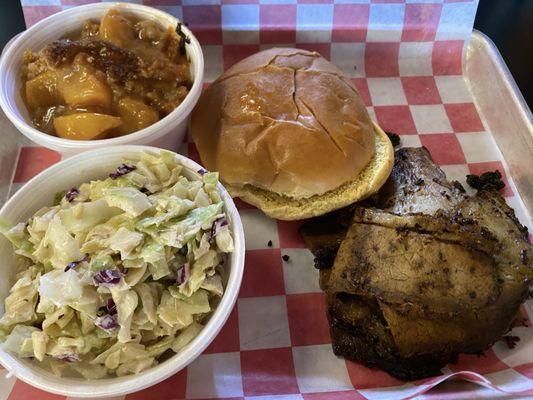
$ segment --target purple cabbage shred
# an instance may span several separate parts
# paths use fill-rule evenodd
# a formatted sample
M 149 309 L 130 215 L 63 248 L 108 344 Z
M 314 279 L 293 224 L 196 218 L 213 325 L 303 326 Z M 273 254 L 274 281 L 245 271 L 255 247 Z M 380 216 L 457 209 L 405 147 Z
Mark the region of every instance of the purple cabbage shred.
M 72 187 L 65 195 L 65 197 L 68 202 L 72 202 L 80 193 L 78 188 L 76 187 Z
M 211 240 L 214 239 L 217 233 L 217 230 L 220 229 L 220 228 L 228 225 L 228 223 L 227 219 L 223 216 L 214 220 L 211 227 L 211 233 L 210 231 Z
M 115 329 L 119 326 L 117 318 L 117 314 L 112 315 L 108 314 L 102 316 L 96 317 L 94 321 L 95 325 L 102 329 L 107 330 Z
M 186 283 L 189 278 L 190 274 L 190 270 L 188 262 L 178 268 L 177 271 L 176 285 L 180 286 L 185 283 Z
M 197 171 L 201 176 L 205 175 L 208 171 L 205 169 L 202 168 Z
M 117 314 L 117 310 L 116 305 L 113 299 L 111 298 L 109 298 L 106 303 L 106 308 L 109 315 L 115 315 Z
M 110 179 L 116 179 L 122 176 L 127 174 L 132 171 L 136 169 L 136 165 L 126 164 L 122 164 L 117 168 L 116 172 L 109 174 Z
M 55 358 L 61 361 L 70 362 L 77 362 L 81 361 L 81 360 L 78 354 L 73 353 L 71 354 L 67 354 L 56 356 Z
M 114 285 L 119 283 L 122 276 L 121 272 L 115 269 L 105 269 L 97 272 L 93 277 L 93 281 L 96 286 L 103 285 Z
M 87 252 L 82 260 L 74 261 L 68 264 L 67 265 L 64 270 L 64 272 L 65 272 L 78 266 L 80 263 L 88 261 L 89 257 L 89 254 Z

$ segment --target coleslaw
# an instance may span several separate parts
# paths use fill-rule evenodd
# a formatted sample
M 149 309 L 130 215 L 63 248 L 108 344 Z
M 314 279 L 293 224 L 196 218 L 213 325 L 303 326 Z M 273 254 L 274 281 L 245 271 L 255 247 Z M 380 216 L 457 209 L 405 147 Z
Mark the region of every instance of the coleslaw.
M 161 151 L 158 157 L 144 152 L 137 160 L 127 160 L 105 179 L 82 184 L 58 196 L 57 204 L 37 211 L 29 220 L 12 226 L 0 220 L 0 231 L 12 244 L 19 258 L 20 270 L 5 302 L 5 311 L 0 320 L 0 337 L 6 350 L 21 357 L 32 358 L 50 367 L 56 375 L 77 374 L 89 379 L 138 373 L 153 366 L 184 347 L 198 334 L 223 295 L 226 279 L 225 265 L 227 254 L 233 251 L 233 240 L 218 189 L 218 173 L 201 170 L 194 173 L 184 169 L 171 152 Z

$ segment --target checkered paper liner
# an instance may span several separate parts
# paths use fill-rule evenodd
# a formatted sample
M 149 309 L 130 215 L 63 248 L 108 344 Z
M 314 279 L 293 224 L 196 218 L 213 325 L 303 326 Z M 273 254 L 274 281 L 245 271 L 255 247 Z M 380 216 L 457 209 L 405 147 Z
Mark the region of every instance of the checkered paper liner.
M 465 174 L 500 169 L 507 185 L 502 193 L 525 225 L 531 225 L 503 158 L 475 105 L 462 74 L 463 51 L 472 29 L 477 1 L 437 0 L 212 0 L 144 0 L 146 4 L 162 9 L 186 21 L 202 44 L 206 63 L 206 85 L 235 62 L 262 49 L 280 45 L 316 50 L 341 68 L 353 81 L 359 90 L 370 114 L 384 129 L 399 133 L 404 146 L 426 146 L 450 179 L 457 179 L 466 187 Z M 127 400 L 197 398 L 314 400 L 335 399 L 447 398 L 471 398 L 533 395 L 533 329 L 523 326 L 509 333 L 521 338 L 514 350 L 499 341 L 482 356 L 461 355 L 457 364 L 447 366 L 441 376 L 410 383 L 401 382 L 381 371 L 335 357 L 332 352 L 323 294 L 318 287 L 318 272 L 313 267 L 313 258 L 296 231 L 300 222 L 286 222 L 270 219 L 253 207 L 237 200 L 246 233 L 246 262 L 243 282 L 238 301 L 222 331 L 204 353 L 188 367 L 165 381 L 146 390 L 125 396 Z M 21 149 L 13 187 L 14 191 L 37 173 L 60 160 L 60 155 L 46 148 L 27 146 Z M 26 21 L 30 25 L 54 12 L 86 2 L 78 0 L 22 0 Z M 11 377 L 0 378 L 0 399 L 60 399 L 64 397 L 45 393 Z M 179 151 L 200 162 L 192 140 L 188 136 Z M 521 307 L 522 315 L 530 326 L 531 304 Z M 290 255 L 290 261 L 284 262 L 281 255 Z

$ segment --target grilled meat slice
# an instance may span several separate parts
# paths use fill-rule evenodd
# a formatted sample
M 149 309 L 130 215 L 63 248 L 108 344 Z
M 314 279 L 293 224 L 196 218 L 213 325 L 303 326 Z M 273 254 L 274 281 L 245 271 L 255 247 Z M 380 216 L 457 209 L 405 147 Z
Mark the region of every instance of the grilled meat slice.
M 406 380 L 420 379 L 438 374 L 442 366 L 452 360 L 450 354 L 432 354 L 407 357 L 400 355 L 387 323 L 383 318 L 380 309 L 375 302 L 367 301 L 360 297 L 341 293 L 342 294 L 327 294 L 327 311 L 333 350 L 335 354 L 357 362 L 361 362 L 370 367 L 375 367 L 383 369 L 399 379 Z
M 425 147 L 419 148 L 401 148 L 395 152 L 395 163 L 390 177 L 375 198 L 375 207 L 397 214 L 418 213 L 433 214 L 439 209 L 448 210 L 466 197 L 464 189 L 459 182 L 448 182 L 444 173 L 432 160 L 430 154 Z
M 465 248 L 462 244 L 440 240 L 430 233 L 422 233 L 408 229 L 403 225 L 388 227 L 361 222 L 356 219 L 348 232 L 339 249 L 329 281 L 329 290 L 335 292 L 344 292 L 373 298 L 392 304 L 413 304 L 425 310 L 444 315 L 458 315 L 466 310 L 481 309 L 494 302 L 499 295 L 498 272 L 495 261 L 488 255 L 480 251 Z
M 385 186 L 373 199 L 372 207 L 358 205 L 345 211 L 335 235 L 321 235 L 324 220 L 313 220 L 303 225 L 301 231 L 314 254 L 327 264 L 338 245 L 333 270 L 321 269 L 321 287 L 327 288 L 328 316 L 335 354 L 381 368 L 402 379 L 416 379 L 435 374 L 459 353 L 479 353 L 496 341 L 510 328 L 520 305 L 527 297 L 529 282 L 533 276 L 533 249 L 527 238 L 527 229 L 520 225 L 513 211 L 496 191 L 480 190 L 476 196 L 466 196 L 460 184 L 447 181 L 443 172 L 432 161 L 426 149 L 398 149 L 392 175 Z M 330 233 L 335 223 L 339 224 L 339 214 L 327 216 Z M 329 245 L 328 259 L 321 256 Z M 353 224 L 346 230 L 347 222 L 351 217 Z

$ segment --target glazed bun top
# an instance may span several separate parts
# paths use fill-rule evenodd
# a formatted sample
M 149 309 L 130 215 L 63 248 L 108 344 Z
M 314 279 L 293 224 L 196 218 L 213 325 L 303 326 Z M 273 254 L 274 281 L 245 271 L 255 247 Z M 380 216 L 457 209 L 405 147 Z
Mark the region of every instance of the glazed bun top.
M 374 128 L 361 97 L 352 82 L 335 66 L 315 52 L 289 48 L 275 48 L 254 54 L 231 67 L 204 91 L 192 115 L 191 125 L 193 137 L 204 165 L 210 170 L 219 171 L 221 180 L 234 187 L 253 186 L 296 199 L 301 199 L 322 194 L 356 178 L 370 161 L 375 152 L 375 135 Z

